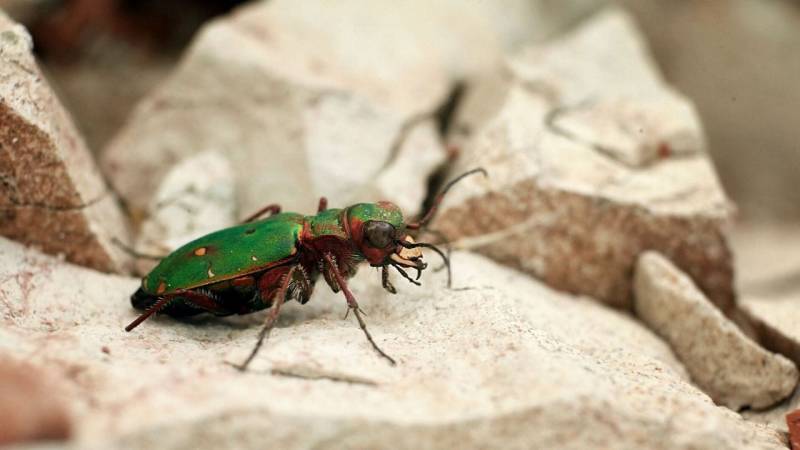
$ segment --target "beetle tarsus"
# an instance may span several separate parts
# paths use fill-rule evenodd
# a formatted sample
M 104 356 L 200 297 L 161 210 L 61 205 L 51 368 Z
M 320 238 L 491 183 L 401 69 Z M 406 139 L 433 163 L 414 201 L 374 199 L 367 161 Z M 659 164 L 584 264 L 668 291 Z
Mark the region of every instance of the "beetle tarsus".
M 329 253 L 324 253 L 323 257 L 329 267 L 331 272 L 344 295 L 348 304 L 348 311 L 352 309 L 358 321 L 360 327 L 375 351 L 381 356 L 389 361 L 391 365 L 396 365 L 396 361 L 387 354 L 379 347 L 370 334 L 362 317 L 363 311 L 361 311 L 357 302 L 351 291 L 350 291 L 333 258 Z
M 254 347 L 248 357 L 240 365 L 231 364 L 240 371 L 245 371 L 251 362 L 255 357 L 265 341 L 268 337 L 275 323 L 280 312 L 280 309 L 285 300 L 289 285 L 294 273 L 296 266 L 292 266 L 284 277 L 281 286 L 276 295 L 275 302 L 268 313 L 263 326 L 259 333 L 258 339 Z
M 390 356 L 386 353 L 376 344 L 368 330 L 364 321 L 360 314 L 364 313 L 356 306 L 355 308 L 351 307 L 350 309 L 353 309 L 355 315 L 358 321 L 360 327 L 364 333 L 374 349 L 379 355 L 388 360 L 391 365 L 396 365 L 396 361 Z

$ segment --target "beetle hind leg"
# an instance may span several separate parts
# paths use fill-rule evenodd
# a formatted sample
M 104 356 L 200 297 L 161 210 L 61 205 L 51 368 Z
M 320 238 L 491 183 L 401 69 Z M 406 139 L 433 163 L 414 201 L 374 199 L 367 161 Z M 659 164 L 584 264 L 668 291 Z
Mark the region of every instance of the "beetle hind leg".
M 251 362 L 255 357 L 265 341 L 268 337 L 279 315 L 281 306 L 286 299 L 289 287 L 295 272 L 296 266 L 292 266 L 288 270 L 282 277 L 281 284 L 274 297 L 273 303 L 267 315 L 263 326 L 259 333 L 257 341 L 253 349 L 244 362 L 238 365 L 233 364 L 234 367 L 241 371 L 245 371 Z
M 199 290 L 180 290 L 160 296 L 154 296 L 145 292 L 140 288 L 131 297 L 131 302 L 134 308 L 145 311 L 126 327 L 125 331 L 130 331 L 153 315 L 163 312 L 175 317 L 189 316 L 205 312 L 209 312 L 219 315 L 226 312 L 221 307 L 220 300 L 210 292 Z

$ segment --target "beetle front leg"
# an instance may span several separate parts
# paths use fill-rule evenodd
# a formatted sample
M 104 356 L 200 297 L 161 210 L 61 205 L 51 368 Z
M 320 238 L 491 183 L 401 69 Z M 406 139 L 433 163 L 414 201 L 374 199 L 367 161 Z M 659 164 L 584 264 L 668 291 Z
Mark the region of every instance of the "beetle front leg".
M 282 209 L 280 205 L 276 204 L 272 204 L 263 208 L 250 216 L 241 222 L 241 224 L 252 222 L 258 219 L 266 213 L 270 213 L 270 216 L 280 213 Z
M 396 288 L 392 284 L 389 279 L 389 275 L 388 266 L 382 266 L 382 271 L 381 275 L 382 279 L 382 287 L 392 294 L 397 294 Z
M 259 334 L 257 342 L 250 354 L 242 364 L 233 366 L 241 371 L 245 371 L 258 352 L 274 326 L 279 314 L 281 307 L 285 300 L 288 288 L 297 266 L 292 266 L 284 276 L 280 287 L 274 299 L 274 303 L 272 306 L 265 319 L 264 324 Z
M 348 304 L 348 306 L 354 313 L 358 321 L 360 327 L 366 336 L 366 337 L 374 349 L 379 355 L 387 359 L 392 365 L 396 365 L 396 361 L 382 350 L 375 342 L 367 329 L 366 325 L 361 315 L 362 313 L 356 300 L 346 283 L 337 266 L 330 254 L 326 253 L 323 256 L 331 271 L 338 285 L 344 294 Z
M 320 197 L 318 205 L 318 213 L 325 211 L 327 208 L 328 201 L 326 197 L 322 196 L 324 197 Z

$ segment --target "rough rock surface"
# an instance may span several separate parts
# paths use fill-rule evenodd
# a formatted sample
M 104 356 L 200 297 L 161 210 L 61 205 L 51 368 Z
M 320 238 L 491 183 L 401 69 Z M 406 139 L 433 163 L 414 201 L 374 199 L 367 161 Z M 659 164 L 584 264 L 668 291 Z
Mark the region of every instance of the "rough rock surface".
M 772 406 L 791 395 L 798 383 L 798 369 L 791 361 L 782 356 L 768 352 L 749 339 L 698 290 L 689 277 L 678 269 L 668 260 L 656 252 L 646 252 L 639 259 L 634 276 L 635 313 L 656 332 L 667 340 L 696 383 L 717 402 L 736 410 L 744 407 L 761 408 Z
M 445 290 L 443 273 L 425 272 L 421 289 L 404 283 L 395 297 L 383 291 L 373 270 L 363 269 L 352 283 L 376 340 L 400 362 L 392 368 L 374 354 L 353 320 L 342 321 L 345 300 L 320 284 L 309 305 L 288 304 L 268 343 L 247 374 L 238 373 L 223 362 L 244 359 L 254 341 L 260 318 L 208 319 L 185 323 L 158 317 L 127 335 L 121 328 L 135 316 L 126 297 L 138 284 L 137 280 L 99 274 L 45 257 L 0 239 L 0 351 L 19 355 L 62 372 L 66 385 L 57 392 L 69 400 L 75 415 L 75 443 L 80 446 L 143 448 L 262 448 L 266 445 L 283 448 L 511 448 L 718 449 L 722 448 L 785 449 L 781 436 L 765 427 L 744 422 L 739 415 L 716 405 L 689 382 L 684 370 L 664 343 L 629 317 L 592 302 L 558 293 L 523 275 L 478 256 L 460 252 L 453 255 L 456 290 Z
M 112 142 L 103 157 L 110 180 L 135 210 L 143 211 L 174 163 L 211 148 L 225 155 L 233 166 L 240 217 L 268 203 L 281 203 L 286 211 L 314 212 L 319 196 L 328 196 L 332 207 L 348 203 L 365 190 L 372 194 L 366 200 L 382 197 L 402 203 L 420 205 L 427 177 L 445 158 L 441 143 L 414 150 L 421 164 L 405 180 L 410 189 L 397 192 L 384 192 L 366 187 L 398 159 L 411 130 L 432 117 L 449 94 L 449 77 L 435 54 L 402 30 L 403 21 L 388 14 L 369 15 L 371 2 L 351 2 L 336 6 L 320 3 L 320 8 L 305 8 L 295 1 L 255 2 L 203 28 L 173 76 L 137 107 L 130 122 Z M 409 198 L 408 190 L 418 194 L 418 198 Z
M 734 228 L 732 238 L 736 259 L 737 286 L 741 295 L 739 302 L 743 314 L 753 334 L 764 347 L 784 355 L 800 365 L 800 332 L 797 325 L 800 321 L 800 260 L 796 250 L 800 244 L 800 232 L 792 224 L 752 223 Z M 749 419 L 766 423 L 782 431 L 787 431 L 786 414 L 800 408 L 800 390 L 796 390 L 791 398 L 767 411 L 751 411 L 744 413 Z
M 165 255 L 191 240 L 212 232 L 235 224 L 234 173 L 228 160 L 219 152 L 207 151 L 188 158 L 174 166 L 165 178 L 150 204 L 136 242 L 136 250 L 141 253 L 152 255 Z M 150 260 L 139 259 L 136 264 L 137 273 L 144 275 L 156 263 Z
M 2 422 L 0 429 L 0 446 L 20 442 L 42 440 L 62 440 L 70 437 L 71 423 L 68 414 L 57 395 L 53 395 L 54 385 L 43 369 L 0 355 L 0 415 Z
M 530 48 L 511 58 L 503 71 L 488 74 L 469 88 L 453 128 L 451 142 L 461 149 L 462 157 L 453 174 L 479 165 L 487 168 L 490 178 L 471 177 L 451 193 L 435 225 L 462 248 L 470 248 L 539 277 L 551 286 L 574 293 L 586 294 L 615 306 L 628 307 L 632 299 L 630 277 L 637 256 L 645 249 L 657 249 L 691 275 L 713 302 L 726 311 L 733 305 L 731 257 L 723 232 L 732 211 L 704 149 L 702 129 L 690 103 L 666 86 L 651 61 L 641 37 L 627 15 L 611 9 L 560 40 Z
M 553 33 L 595 8 L 602 0 L 568 0 L 555 9 L 548 1 L 511 0 L 502 3 L 410 0 L 400 4 L 362 0 L 306 3 L 289 0 L 257 1 L 202 29 L 177 71 L 137 107 L 129 123 L 105 149 L 103 164 L 112 183 L 136 212 L 143 213 L 171 166 L 188 156 L 212 148 L 224 153 L 233 164 L 240 217 L 266 203 L 281 203 L 288 211 L 313 212 L 319 196 L 328 196 L 332 206 L 384 198 L 406 206 L 406 214 L 417 213 L 429 177 L 446 156 L 438 138 L 427 137 L 423 146 L 409 146 L 410 134 L 426 133 L 439 108 L 445 105 L 456 81 L 499 63 L 505 50 Z M 398 174 L 390 167 L 402 158 L 417 163 L 387 186 L 371 182 Z
M 87 149 L 71 121 L 42 76 L 31 53 L 32 39 L 20 25 L 16 25 L 0 12 L 0 234 L 38 247 L 49 253 L 64 254 L 68 260 L 104 271 L 121 270 L 126 262 L 126 257 L 111 245 L 111 238 L 127 239 L 126 223 L 113 197 L 109 193 Z
M 786 356 L 797 364 L 800 364 L 800 332 L 797 325 L 800 321 L 800 289 L 785 293 L 762 296 L 745 296 L 740 299 L 740 307 L 756 339 L 765 347 Z M 743 413 L 748 419 L 768 424 L 776 429 L 783 431 L 788 431 L 785 417 L 787 413 L 800 409 L 800 389 L 796 389 L 792 397 L 771 409 L 766 411 L 750 411 Z

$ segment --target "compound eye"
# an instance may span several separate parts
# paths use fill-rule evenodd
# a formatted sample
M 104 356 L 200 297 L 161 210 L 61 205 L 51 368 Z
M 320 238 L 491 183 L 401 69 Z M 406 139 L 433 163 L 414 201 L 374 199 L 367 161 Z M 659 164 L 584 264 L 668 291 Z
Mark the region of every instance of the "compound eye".
M 364 233 L 367 240 L 370 245 L 375 248 L 385 248 L 394 242 L 395 230 L 394 226 L 387 222 L 379 221 L 370 221 L 365 224 Z

